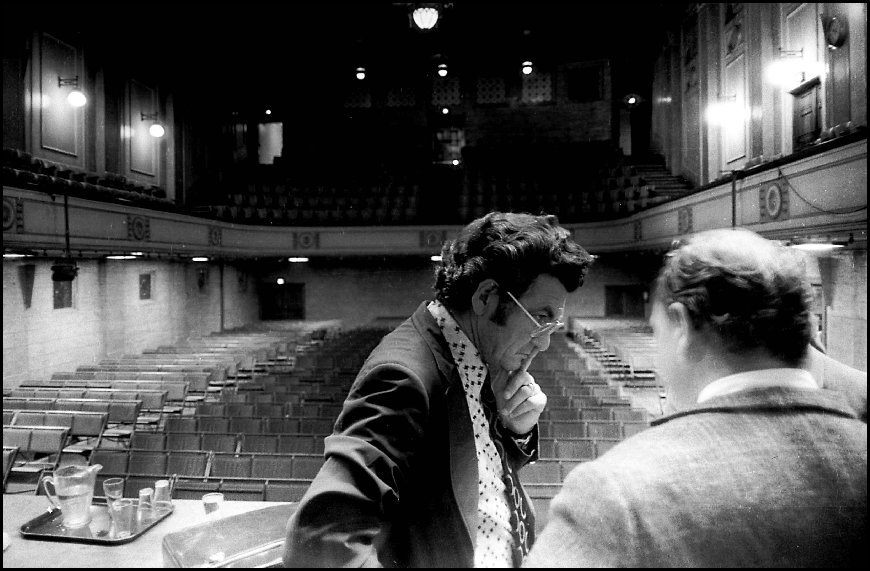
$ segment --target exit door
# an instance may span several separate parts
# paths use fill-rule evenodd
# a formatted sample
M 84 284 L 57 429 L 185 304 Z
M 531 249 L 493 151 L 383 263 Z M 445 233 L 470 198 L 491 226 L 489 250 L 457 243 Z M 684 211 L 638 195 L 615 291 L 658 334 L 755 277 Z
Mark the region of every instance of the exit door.
M 261 290 L 260 306 L 261 310 L 261 320 L 285 320 L 289 319 L 300 320 L 305 319 L 305 283 L 286 283 L 281 285 L 275 284 L 264 284 Z

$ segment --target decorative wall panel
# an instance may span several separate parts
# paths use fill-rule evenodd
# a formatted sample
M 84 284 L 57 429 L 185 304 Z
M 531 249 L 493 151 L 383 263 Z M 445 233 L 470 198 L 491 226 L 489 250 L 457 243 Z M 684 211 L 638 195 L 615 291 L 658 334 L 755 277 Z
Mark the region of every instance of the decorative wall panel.
M 536 72 L 529 75 L 523 75 L 522 80 L 522 101 L 525 103 L 538 103 L 549 102 L 553 100 L 552 75 L 548 73 Z
M 387 107 L 412 107 L 416 105 L 416 97 L 413 89 L 408 86 L 397 86 L 389 89 L 387 95 Z
M 432 104 L 437 106 L 446 105 L 457 105 L 461 103 L 461 96 L 460 81 L 458 77 L 452 77 L 440 78 L 435 79 L 433 83 Z
M 157 177 L 157 165 L 158 139 L 151 136 L 148 130 L 153 121 L 147 120 L 142 120 L 142 114 L 150 115 L 159 111 L 159 107 L 156 90 L 140 82 L 131 80 L 129 91 L 129 108 L 130 112 L 129 123 L 131 128 L 129 146 L 130 152 L 129 161 L 129 168 L 133 172 L 153 177 Z
M 39 91 L 41 96 L 40 133 L 40 146 L 45 149 L 73 157 L 79 156 L 79 135 L 82 109 L 71 107 L 66 98 L 72 87 L 59 85 L 59 78 L 70 79 L 78 76 L 77 53 L 75 48 L 48 34 L 43 34 L 41 40 L 40 68 L 41 72 Z M 85 78 L 79 77 L 81 84 Z
M 479 104 L 497 104 L 506 102 L 506 91 L 504 79 L 499 77 L 482 77 L 477 80 L 477 87 L 476 102 Z

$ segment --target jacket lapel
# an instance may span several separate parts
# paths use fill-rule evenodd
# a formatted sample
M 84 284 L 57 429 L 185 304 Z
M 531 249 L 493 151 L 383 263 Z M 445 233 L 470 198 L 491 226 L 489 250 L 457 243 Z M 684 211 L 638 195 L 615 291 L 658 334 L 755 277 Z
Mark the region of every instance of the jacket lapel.
M 464 391 L 462 387 L 460 376 L 446 342 L 440 329 L 426 307 L 427 302 L 423 302 L 412 317 L 412 321 L 431 350 L 442 378 L 447 379 L 445 393 L 448 409 L 452 414 L 450 418 L 445 419 L 450 449 L 450 470 L 453 493 L 460 511 L 472 548 L 476 548 L 476 532 L 478 520 L 478 469 L 473 430 Z

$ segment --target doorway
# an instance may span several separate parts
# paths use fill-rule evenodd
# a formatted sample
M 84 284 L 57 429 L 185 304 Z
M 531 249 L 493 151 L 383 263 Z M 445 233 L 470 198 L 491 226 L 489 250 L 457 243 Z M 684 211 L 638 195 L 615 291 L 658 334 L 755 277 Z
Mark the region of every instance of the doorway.
M 301 320 L 305 319 L 305 283 L 292 283 L 276 284 L 272 283 L 263 285 L 261 289 L 260 307 L 262 320 Z

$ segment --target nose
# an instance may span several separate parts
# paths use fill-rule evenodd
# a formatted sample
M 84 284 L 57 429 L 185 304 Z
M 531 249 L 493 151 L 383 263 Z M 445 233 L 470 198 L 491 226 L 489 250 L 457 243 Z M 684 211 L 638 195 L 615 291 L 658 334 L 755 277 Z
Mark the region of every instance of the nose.
M 532 343 L 533 342 L 540 352 L 544 352 L 549 348 L 550 344 L 550 337 L 552 334 L 552 330 L 551 332 L 547 332 L 536 337 L 532 338 Z

